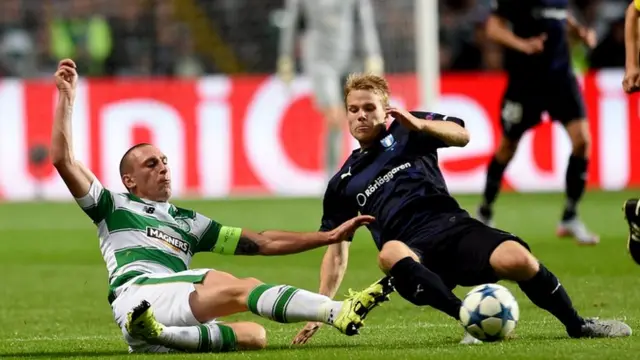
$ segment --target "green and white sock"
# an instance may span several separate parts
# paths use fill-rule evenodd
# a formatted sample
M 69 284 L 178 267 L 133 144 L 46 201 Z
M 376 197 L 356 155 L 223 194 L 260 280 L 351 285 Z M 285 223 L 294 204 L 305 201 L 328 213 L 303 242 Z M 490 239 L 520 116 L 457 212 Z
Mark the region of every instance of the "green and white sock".
M 202 324 L 203 325 L 181 327 L 177 326 L 164 327 L 162 332 L 158 338 L 158 342 L 162 345 L 172 349 L 190 352 L 223 352 L 234 351 L 237 345 L 236 336 L 233 329 L 225 325 L 212 323 Z
M 272 285 L 262 284 L 253 289 L 248 298 L 248 306 L 251 312 L 258 315 L 280 323 L 290 323 L 308 321 L 322 322 L 331 325 L 342 309 L 342 302 L 338 301 L 333 301 L 329 297 L 286 285 Z

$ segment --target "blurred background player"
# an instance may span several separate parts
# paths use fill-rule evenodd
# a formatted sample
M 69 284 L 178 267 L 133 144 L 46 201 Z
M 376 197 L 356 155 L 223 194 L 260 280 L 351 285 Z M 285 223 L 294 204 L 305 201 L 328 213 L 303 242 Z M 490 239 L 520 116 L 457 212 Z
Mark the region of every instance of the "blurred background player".
M 623 81 L 624 92 L 631 93 L 637 92 L 640 88 L 640 66 L 639 62 L 640 56 L 638 49 L 638 36 L 639 28 L 638 23 L 640 16 L 640 0 L 634 0 L 627 8 L 625 19 L 625 73 Z M 629 226 L 628 249 L 632 257 L 636 263 L 640 264 L 640 201 L 637 199 L 628 199 L 623 206 L 624 215 Z
M 301 43 L 301 57 L 304 73 L 309 77 L 312 84 L 315 105 L 321 112 L 327 125 L 325 165 L 328 176 L 334 172 L 342 154 L 342 131 L 345 125 L 345 113 L 342 98 L 342 85 L 344 77 L 349 71 L 354 61 L 354 37 L 359 34 L 357 43 L 362 43 L 365 59 L 364 67 L 366 72 L 382 75 L 383 63 L 373 10 L 370 0 L 286 0 L 286 22 L 280 34 L 279 55 L 277 66 L 278 75 L 287 84 L 293 80 L 295 72 L 295 60 L 296 34 L 301 13 L 305 29 L 304 37 Z M 357 33 L 354 25 L 358 19 L 361 26 L 361 32 Z
M 581 244 L 597 244 L 600 238 L 588 230 L 577 214 L 577 206 L 585 190 L 590 146 L 590 134 L 580 87 L 573 71 L 567 36 L 568 29 L 590 47 L 594 47 L 596 43 L 595 32 L 579 25 L 568 11 L 568 0 L 533 0 L 525 3 L 514 0 L 496 0 L 486 26 L 487 36 L 505 47 L 505 65 L 508 76 L 508 84 L 502 100 L 501 117 L 503 136 L 489 164 L 483 198 L 477 212 L 477 218 L 486 224 L 492 224 L 493 212 L 492 207 L 500 189 L 504 172 L 516 152 L 519 141 L 524 133 L 541 122 L 542 113 L 546 111 L 551 119 L 561 122 L 571 140 L 572 148 L 566 172 L 566 202 L 557 231 L 558 236 L 572 236 Z

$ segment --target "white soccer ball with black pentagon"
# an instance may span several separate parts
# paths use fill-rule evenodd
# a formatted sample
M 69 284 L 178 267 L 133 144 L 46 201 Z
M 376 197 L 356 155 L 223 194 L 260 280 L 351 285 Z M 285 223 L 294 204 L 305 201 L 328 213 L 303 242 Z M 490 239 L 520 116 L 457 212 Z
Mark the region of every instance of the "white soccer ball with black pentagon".
M 489 342 L 498 341 L 503 339 L 513 331 L 519 319 L 519 307 L 517 302 L 514 297 L 508 289 L 498 284 L 485 284 L 476 287 L 469 291 L 463 300 L 460 310 L 460 322 L 467 332 L 477 339 L 482 341 Z

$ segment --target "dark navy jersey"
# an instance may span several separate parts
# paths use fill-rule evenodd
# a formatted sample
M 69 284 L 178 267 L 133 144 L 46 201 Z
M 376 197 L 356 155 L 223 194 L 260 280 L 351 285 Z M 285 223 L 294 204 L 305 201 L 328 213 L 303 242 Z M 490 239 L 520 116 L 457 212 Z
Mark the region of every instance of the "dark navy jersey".
M 547 38 L 544 44 L 544 51 L 538 54 L 528 55 L 519 51 L 509 48 L 505 50 L 505 67 L 511 76 L 534 77 L 538 80 L 541 76 L 540 72 L 558 73 L 571 71 L 571 65 L 570 52 L 567 37 L 568 0 L 494 0 L 493 9 L 494 14 L 510 22 L 514 34 L 523 38 L 533 37 L 545 33 Z
M 443 142 L 422 132 L 410 131 L 395 120 L 378 138 L 374 146 L 364 150 L 358 149 L 354 151 L 334 177 L 329 182 L 323 201 L 323 213 L 321 231 L 333 229 L 359 213 L 374 216 L 377 220 L 368 226 L 379 250 L 386 241 L 397 240 L 409 243 L 418 237 L 427 237 L 455 225 L 449 220 L 454 216 L 469 216 L 449 193 L 444 179 L 438 165 L 437 148 L 447 147 Z M 460 119 L 439 114 L 422 112 L 411 112 L 414 116 L 430 121 L 453 121 L 464 127 L 464 122 Z

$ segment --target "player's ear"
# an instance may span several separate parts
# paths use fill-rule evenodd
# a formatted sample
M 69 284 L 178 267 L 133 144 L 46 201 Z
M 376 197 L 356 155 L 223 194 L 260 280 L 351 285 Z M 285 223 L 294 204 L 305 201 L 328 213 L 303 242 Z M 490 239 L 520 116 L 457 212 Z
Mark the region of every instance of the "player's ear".
M 130 190 L 136 186 L 136 183 L 133 177 L 129 174 L 124 174 L 122 177 L 122 182 L 125 187 L 128 190 Z

